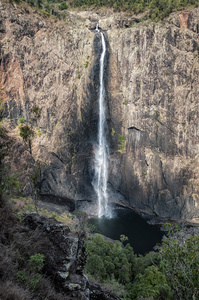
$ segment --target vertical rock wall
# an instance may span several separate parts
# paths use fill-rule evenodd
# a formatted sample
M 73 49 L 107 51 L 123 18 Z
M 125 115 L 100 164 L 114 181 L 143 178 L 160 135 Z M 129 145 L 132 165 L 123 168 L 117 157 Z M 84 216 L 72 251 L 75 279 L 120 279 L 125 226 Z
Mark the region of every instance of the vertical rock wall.
M 42 195 L 52 195 L 67 199 L 81 199 L 88 198 L 92 189 L 89 176 L 89 163 L 92 156 L 92 145 L 91 140 L 96 126 L 92 119 L 94 112 L 96 89 L 93 84 L 93 78 L 94 50 L 93 45 L 94 33 L 87 28 L 84 20 L 68 14 L 67 22 L 62 22 L 53 17 L 49 18 L 31 8 L 24 3 L 18 6 L 1 1 L 0 5 L 1 13 L 0 19 L 1 29 L 0 35 L 1 43 L 1 58 L 0 91 L 3 108 L 3 122 L 19 142 L 23 143 L 19 135 L 18 123 L 22 117 L 26 123 L 33 128 L 35 134 L 31 142 L 31 151 L 34 159 L 42 164 L 40 188 Z M 12 162 L 13 168 L 20 169 L 22 164 L 20 160 Z M 34 107 L 39 109 L 39 114 L 34 113 Z M 20 147 L 15 144 L 15 149 Z M 30 175 L 27 180 L 32 180 Z
M 14 147 L 15 153 L 24 153 L 23 142 L 19 135 L 18 123 L 21 117 L 32 127 L 35 133 L 31 143 L 32 160 L 27 168 L 31 170 L 33 161 L 39 161 L 42 165 L 40 183 L 41 195 L 49 195 L 68 200 L 95 200 L 95 195 L 91 184 L 92 172 L 93 146 L 96 142 L 98 77 L 99 68 L 97 61 L 100 51 L 100 42 L 90 29 L 94 29 L 95 18 L 99 19 L 99 26 L 106 32 L 108 51 L 106 80 L 110 147 L 109 176 L 109 185 L 112 201 L 121 201 L 149 213 L 153 213 L 166 218 L 195 218 L 199 217 L 198 176 L 199 168 L 198 114 L 199 58 L 198 54 L 199 10 L 195 9 L 185 12 L 172 14 L 167 20 L 161 23 L 154 23 L 150 21 L 140 22 L 131 16 L 122 13 L 118 14 L 107 12 L 92 18 L 92 12 L 68 12 L 66 23 L 45 16 L 24 4 L 18 6 L 1 1 L 0 6 L 0 43 L 1 51 L 0 96 L 3 107 L 3 123 L 16 140 Z M 23 172 L 24 158 L 30 155 L 17 155 L 18 159 L 11 159 L 12 167 Z M 23 177 L 23 182 L 31 180 L 31 171 Z M 36 106 L 41 113 L 37 116 L 33 111 Z M 31 186 L 26 185 L 26 192 L 30 192 Z
M 198 193 L 199 158 L 198 153 L 199 148 L 198 105 L 199 64 L 198 9 L 189 12 L 172 15 L 167 21 L 155 24 L 149 21 L 126 29 L 116 29 L 108 30 L 108 36 L 111 50 L 110 63 L 109 101 L 111 114 L 112 146 L 110 180 L 115 189 L 120 190 L 126 197 L 131 205 L 166 218 L 190 218 L 197 217 L 199 212 L 198 207 L 199 202 Z

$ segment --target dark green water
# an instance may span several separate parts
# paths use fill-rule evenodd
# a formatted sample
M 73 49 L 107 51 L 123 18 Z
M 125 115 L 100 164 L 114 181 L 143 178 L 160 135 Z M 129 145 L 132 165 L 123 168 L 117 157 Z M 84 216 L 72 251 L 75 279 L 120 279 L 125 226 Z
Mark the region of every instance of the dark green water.
M 152 250 L 156 244 L 161 242 L 162 237 L 164 233 L 160 231 L 159 226 L 149 225 L 141 216 L 134 212 L 130 210 L 126 209 L 118 209 L 114 211 L 115 217 L 108 219 L 104 217 L 99 219 L 95 218 L 88 221 L 92 224 L 97 228 L 97 232 L 110 238 L 115 240 L 119 240 L 122 233 L 128 237 L 128 241 L 133 248 L 136 254 L 144 254 Z

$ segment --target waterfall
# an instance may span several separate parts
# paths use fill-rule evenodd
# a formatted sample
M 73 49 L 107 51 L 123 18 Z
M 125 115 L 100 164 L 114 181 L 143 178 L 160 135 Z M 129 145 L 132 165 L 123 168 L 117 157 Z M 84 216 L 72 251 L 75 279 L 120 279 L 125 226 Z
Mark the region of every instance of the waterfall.
M 106 53 L 106 45 L 104 36 L 102 32 L 98 28 L 98 23 L 96 26 L 96 32 L 100 33 L 102 45 L 102 50 L 100 58 L 99 87 L 99 93 L 98 100 L 99 114 L 98 129 L 98 133 L 97 146 L 95 152 L 95 161 L 94 172 L 93 185 L 97 195 L 98 203 L 98 217 L 106 216 L 107 217 L 111 217 L 111 213 L 108 207 L 108 193 L 107 189 L 108 173 L 108 158 L 109 150 L 107 140 L 107 135 L 106 131 L 107 127 L 106 116 L 105 93 L 104 80 L 104 61 Z

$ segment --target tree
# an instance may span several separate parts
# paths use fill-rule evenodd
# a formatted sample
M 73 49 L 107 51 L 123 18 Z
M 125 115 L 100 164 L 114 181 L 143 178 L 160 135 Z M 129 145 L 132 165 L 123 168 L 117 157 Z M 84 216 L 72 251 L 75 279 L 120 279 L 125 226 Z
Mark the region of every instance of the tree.
M 199 299 L 199 284 L 198 277 L 199 255 L 199 236 L 192 236 L 183 242 L 185 243 L 180 245 L 178 241 L 169 237 L 160 248 L 161 256 L 161 260 L 160 265 L 161 269 L 164 273 L 169 281 L 171 286 L 175 293 L 175 299 Z
M 166 300 L 172 299 L 173 295 L 172 291 L 170 287 L 167 282 L 165 275 L 160 272 L 156 266 L 148 266 L 150 267 L 146 268 L 143 274 L 138 274 L 135 279 L 135 281 L 133 285 L 131 290 L 129 292 L 129 296 L 133 299 L 148 298 L 156 300 L 165 299 Z
M 34 131 L 27 125 L 23 125 L 21 126 L 20 127 L 20 135 L 23 139 L 25 143 L 26 142 L 30 139 L 30 137 L 34 135 Z
M 99 256 L 95 254 L 96 255 L 89 256 L 87 260 L 86 270 L 92 275 L 97 278 L 103 280 L 105 277 L 106 279 L 106 270 L 104 266 L 104 264 L 102 258 Z
M 26 124 L 24 118 L 20 118 L 19 121 L 18 125 L 19 129 L 19 133 L 23 140 L 25 144 L 28 144 L 30 151 L 31 154 L 31 139 L 34 135 L 34 132 L 30 126 Z
M 96 234 L 93 236 L 89 237 L 86 243 L 86 247 L 88 258 L 86 267 L 86 271 L 90 274 L 102 281 L 112 280 L 113 278 L 119 282 L 124 284 L 131 282 L 133 276 L 132 271 L 132 263 L 134 260 L 134 253 L 132 247 L 128 244 L 123 248 L 121 242 L 117 241 L 113 243 L 109 241 L 104 240 L 100 234 Z
M 126 241 L 128 241 L 128 237 L 122 234 L 121 236 L 120 234 L 120 240 L 122 244 Z

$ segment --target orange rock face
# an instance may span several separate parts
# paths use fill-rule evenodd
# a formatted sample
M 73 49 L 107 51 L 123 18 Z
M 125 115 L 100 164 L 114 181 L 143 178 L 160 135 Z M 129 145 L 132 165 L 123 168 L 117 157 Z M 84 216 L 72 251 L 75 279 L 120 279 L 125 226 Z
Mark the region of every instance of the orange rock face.
M 24 97 L 23 83 L 23 76 L 19 60 L 15 57 L 14 58 L 11 54 L 6 57 L 6 58 L 4 62 L 2 60 L 0 67 L 0 84 L 1 90 L 0 92 L 1 98 L 4 102 L 10 98 L 14 98 L 17 102 L 19 101 L 23 101 Z
M 187 11 L 183 12 L 179 15 L 180 28 L 183 29 L 188 28 L 188 22 L 190 14 L 190 13 L 189 11 L 185 12 Z

